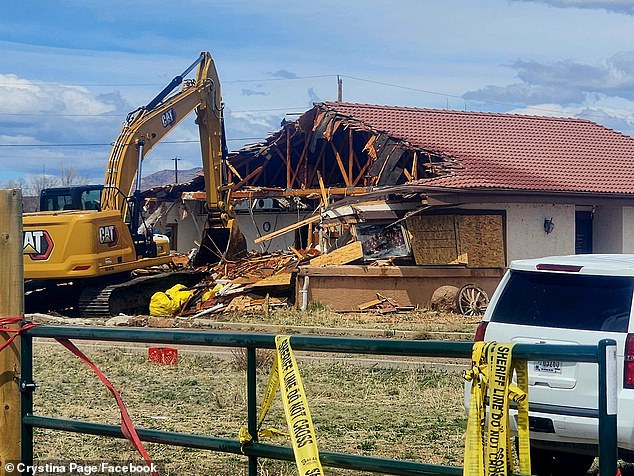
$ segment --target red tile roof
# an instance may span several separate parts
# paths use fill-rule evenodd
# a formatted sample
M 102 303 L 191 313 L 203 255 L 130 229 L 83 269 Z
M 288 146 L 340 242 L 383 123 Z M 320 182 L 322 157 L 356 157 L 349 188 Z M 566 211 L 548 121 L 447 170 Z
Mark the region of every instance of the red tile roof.
M 455 169 L 447 175 L 418 181 L 419 184 L 456 188 L 465 188 L 634 194 L 634 138 L 589 121 L 580 119 L 477 112 L 427 109 L 347 103 L 327 102 L 323 106 L 342 115 L 354 118 L 377 130 L 406 141 L 414 146 L 455 158 L 457 162 Z

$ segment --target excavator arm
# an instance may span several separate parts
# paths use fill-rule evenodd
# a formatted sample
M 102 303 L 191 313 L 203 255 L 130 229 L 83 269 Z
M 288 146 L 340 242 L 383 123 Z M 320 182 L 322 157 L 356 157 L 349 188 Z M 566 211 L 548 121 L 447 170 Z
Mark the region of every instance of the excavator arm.
M 202 52 L 196 61 L 180 75 L 175 77 L 156 97 L 145 106 L 130 113 L 113 147 L 108 161 L 101 200 L 101 210 L 117 210 L 128 223 L 135 242 L 142 242 L 144 238 L 136 233 L 140 222 L 141 205 L 140 182 L 143 161 L 147 153 L 193 111 L 196 112 L 200 138 L 207 204 L 209 215 L 200 247 L 212 252 L 207 261 L 217 261 L 218 250 L 222 257 L 230 248 L 228 244 L 232 235 L 239 241 L 241 234 L 236 230 L 232 230 L 234 213 L 230 201 L 230 187 L 226 183 L 224 168 L 226 153 L 220 84 L 214 62 L 209 52 Z M 194 80 L 183 79 L 197 66 L 198 70 Z M 171 93 L 182 84 L 181 91 Z

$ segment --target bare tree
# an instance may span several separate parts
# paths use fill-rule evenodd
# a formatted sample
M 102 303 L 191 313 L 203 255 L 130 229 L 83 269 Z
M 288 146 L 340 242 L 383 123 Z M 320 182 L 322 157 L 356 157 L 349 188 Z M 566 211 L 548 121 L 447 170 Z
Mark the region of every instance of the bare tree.
M 59 178 L 51 175 L 42 174 L 40 175 L 34 175 L 29 178 L 29 190 L 31 194 L 38 197 L 43 189 L 52 187 L 59 186 L 60 182 Z
M 25 187 L 25 182 L 23 178 L 18 178 L 20 179 L 8 179 L 10 180 L 0 182 L 0 188 L 13 189 L 24 189 Z
M 87 179 L 84 177 L 78 175 L 73 165 L 62 165 L 60 173 L 60 185 L 62 186 L 79 185 L 87 183 Z

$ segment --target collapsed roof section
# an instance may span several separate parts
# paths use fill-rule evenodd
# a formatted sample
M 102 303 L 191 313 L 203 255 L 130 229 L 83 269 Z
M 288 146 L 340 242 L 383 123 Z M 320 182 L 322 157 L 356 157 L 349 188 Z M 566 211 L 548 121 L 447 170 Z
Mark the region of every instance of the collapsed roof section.
M 327 189 L 331 196 L 341 196 L 363 194 L 377 187 L 393 186 L 421 179 L 443 175 L 456 164 L 450 156 L 413 145 L 406 140 L 392 136 L 386 131 L 378 130 L 370 124 L 340 112 L 338 103 L 319 103 L 293 122 L 284 122 L 281 129 L 262 142 L 242 149 L 228 156 L 230 181 L 234 183 L 234 198 L 280 195 L 309 197 Z

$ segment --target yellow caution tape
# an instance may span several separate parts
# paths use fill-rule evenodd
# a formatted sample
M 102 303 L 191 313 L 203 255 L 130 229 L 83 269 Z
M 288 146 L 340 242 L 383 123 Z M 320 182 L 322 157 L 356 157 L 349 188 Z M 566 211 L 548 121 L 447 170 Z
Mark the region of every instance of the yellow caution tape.
M 518 450 L 519 474 L 531 474 L 528 414 L 528 376 L 526 361 L 512 363 L 512 354 L 513 344 L 505 344 L 494 342 L 476 342 L 473 348 L 471 369 L 465 371 L 464 378 L 472 383 L 471 388 L 463 472 L 463 476 L 477 476 L 506 475 L 514 472 L 510 429 L 509 424 L 509 409 L 511 400 L 516 403 L 518 410 L 517 422 L 518 432 Z M 516 378 L 517 384 L 512 384 L 513 374 Z
M 296 462 L 300 476 L 323 476 L 323 471 L 320 460 L 315 431 L 296 360 L 290 344 L 290 336 L 276 336 L 276 353 L 258 417 L 258 437 L 289 436 L 284 433 L 273 428 L 262 430 L 261 427 L 272 404 L 278 387 L 280 387 L 284 409 Z M 250 442 L 253 438 L 244 426 L 239 433 L 241 445 Z

